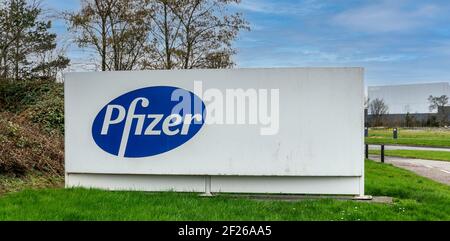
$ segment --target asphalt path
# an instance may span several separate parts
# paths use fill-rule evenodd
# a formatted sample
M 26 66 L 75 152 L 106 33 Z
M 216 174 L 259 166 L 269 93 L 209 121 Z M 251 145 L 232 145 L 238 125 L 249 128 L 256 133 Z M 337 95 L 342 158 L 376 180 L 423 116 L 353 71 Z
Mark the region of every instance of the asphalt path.
M 401 168 L 409 170 L 417 174 L 431 179 L 444 184 L 450 185 L 450 162 L 444 161 L 439 161 L 419 159 L 405 158 L 397 157 L 385 156 L 385 162 Z M 369 159 L 376 161 L 380 161 L 380 155 L 369 155 Z
M 430 147 L 419 147 L 415 146 L 391 145 L 385 145 L 385 150 L 415 150 L 434 151 L 443 151 L 450 152 L 450 148 L 446 148 Z M 382 147 L 379 145 L 369 145 L 369 150 L 378 150 Z

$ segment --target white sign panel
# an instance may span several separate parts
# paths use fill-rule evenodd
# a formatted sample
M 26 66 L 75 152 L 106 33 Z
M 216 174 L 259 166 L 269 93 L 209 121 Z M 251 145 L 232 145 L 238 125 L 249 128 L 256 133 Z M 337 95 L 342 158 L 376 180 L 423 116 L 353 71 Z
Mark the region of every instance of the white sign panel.
M 215 192 L 262 192 L 291 193 L 344 194 L 362 195 L 364 170 L 363 153 L 363 70 L 359 68 L 289 68 L 283 69 L 184 70 L 86 73 L 69 73 L 65 79 L 66 142 L 66 186 L 84 186 L 114 189 L 204 191 L 205 187 Z

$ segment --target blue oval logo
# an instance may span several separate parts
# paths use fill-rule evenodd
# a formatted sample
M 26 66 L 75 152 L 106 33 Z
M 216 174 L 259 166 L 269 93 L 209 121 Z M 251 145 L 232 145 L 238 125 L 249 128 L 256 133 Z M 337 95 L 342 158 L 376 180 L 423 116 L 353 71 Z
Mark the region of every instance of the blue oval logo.
M 106 105 L 97 115 L 93 123 L 92 130 L 92 136 L 98 146 L 105 151 L 116 156 L 134 158 L 147 157 L 156 155 L 167 152 L 180 146 L 188 141 L 198 133 L 204 124 L 205 108 L 204 102 L 192 92 L 179 88 L 167 86 L 157 86 L 144 88 L 132 91 L 116 98 Z

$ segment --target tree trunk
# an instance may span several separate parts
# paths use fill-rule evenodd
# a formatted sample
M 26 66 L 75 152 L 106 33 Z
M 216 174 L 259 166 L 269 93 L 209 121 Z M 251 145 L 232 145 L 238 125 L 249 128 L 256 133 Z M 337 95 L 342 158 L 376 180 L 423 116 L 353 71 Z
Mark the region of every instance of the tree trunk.
M 98 13 L 101 17 L 101 42 L 102 40 L 101 47 L 101 65 L 102 71 L 106 71 L 106 48 L 107 42 L 106 38 L 107 34 L 106 31 L 107 25 L 106 27 L 107 21 L 107 17 L 104 11 L 105 11 L 105 9 L 103 5 L 102 7 L 101 0 L 95 0 L 95 3 Z
M 165 34 L 164 32 L 165 38 L 165 42 L 166 60 L 166 69 L 172 69 L 171 54 L 169 38 L 168 20 L 167 17 L 168 14 L 167 9 L 167 3 L 164 3 L 164 28 Z
M 186 69 L 190 68 L 189 67 L 190 56 L 191 48 L 191 43 L 189 31 L 190 31 L 189 28 L 187 28 L 186 33 L 186 50 L 184 64 L 183 68 Z
M 106 47 L 107 43 L 106 38 L 106 18 L 104 17 L 102 17 L 102 51 L 101 55 L 102 59 L 102 71 L 106 71 Z
M 4 53 L 3 52 L 0 58 L 0 75 L 4 81 L 6 78 L 6 72 L 7 68 L 6 63 L 6 58 Z
M 5 80 L 8 79 L 9 70 L 9 66 L 8 66 L 6 53 L 5 51 L 3 58 L 3 62 L 4 70 L 3 68 L 4 73 L 3 71 L 3 76 Z
M 19 41 L 16 41 L 15 51 L 14 66 L 14 80 L 17 81 L 18 81 L 19 77 Z

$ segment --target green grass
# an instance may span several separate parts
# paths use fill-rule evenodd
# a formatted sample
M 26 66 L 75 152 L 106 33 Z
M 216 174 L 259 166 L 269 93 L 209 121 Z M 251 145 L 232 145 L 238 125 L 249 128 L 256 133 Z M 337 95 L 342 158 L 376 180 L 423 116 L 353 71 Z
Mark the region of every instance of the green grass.
M 450 161 L 450 152 L 442 151 L 436 151 L 416 150 L 385 150 L 385 155 L 388 156 L 393 156 L 409 158 L 424 159 L 433 160 L 446 161 Z M 369 154 L 373 154 L 380 155 L 380 150 L 369 150 Z
M 170 193 L 120 192 L 110 192 L 97 190 L 75 189 L 57 189 L 29 190 L 13 193 L 9 193 L 0 197 L 0 220 L 450 220 L 450 187 L 418 176 L 410 172 L 389 165 L 366 161 L 366 192 L 371 195 L 382 196 L 391 196 L 395 198 L 394 204 L 377 204 L 327 199 L 292 202 L 274 201 L 260 201 L 222 196 L 211 198 L 202 198 L 194 194 Z
M 416 130 L 412 129 L 399 129 L 398 139 L 393 139 L 392 134 L 392 129 L 386 129 L 369 129 L 369 137 L 365 138 L 366 144 L 388 144 L 401 145 L 420 146 L 443 147 L 450 147 L 450 130 L 438 129 L 439 128 L 419 129 Z

